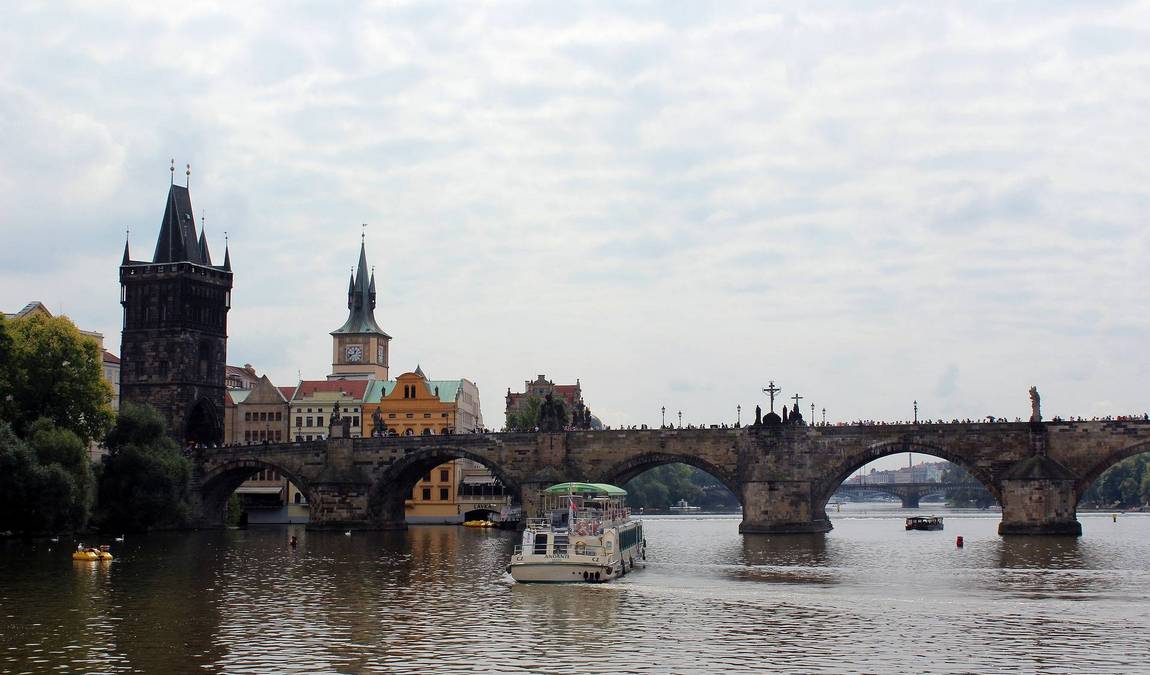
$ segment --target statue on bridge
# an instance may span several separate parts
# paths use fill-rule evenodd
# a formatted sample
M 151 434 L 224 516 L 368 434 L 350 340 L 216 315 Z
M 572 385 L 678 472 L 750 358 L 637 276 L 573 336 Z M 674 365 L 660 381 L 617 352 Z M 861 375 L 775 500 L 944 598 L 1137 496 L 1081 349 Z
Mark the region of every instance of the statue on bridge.
M 1036 386 L 1030 386 L 1029 393 L 1032 411 L 1030 419 L 1031 423 L 1041 422 L 1042 418 L 1040 407 L 1040 396 Z
M 758 405 L 756 405 L 755 410 L 755 419 L 754 426 L 762 426 L 762 420 L 761 407 Z
M 374 437 L 382 437 L 387 435 L 387 427 L 380 409 L 376 408 L 372 415 L 372 426 L 373 424 L 371 435 Z
M 800 411 L 797 400 L 787 418 L 787 422 L 794 425 L 803 425 L 804 422 L 803 417 Z
M 563 401 L 554 399 L 552 394 L 548 393 L 545 398 L 539 409 L 538 418 L 538 429 L 542 432 L 558 432 L 563 431 L 565 424 L 566 413 Z
M 332 412 L 330 420 L 333 425 L 341 420 L 341 412 L 338 399 L 334 403 Z

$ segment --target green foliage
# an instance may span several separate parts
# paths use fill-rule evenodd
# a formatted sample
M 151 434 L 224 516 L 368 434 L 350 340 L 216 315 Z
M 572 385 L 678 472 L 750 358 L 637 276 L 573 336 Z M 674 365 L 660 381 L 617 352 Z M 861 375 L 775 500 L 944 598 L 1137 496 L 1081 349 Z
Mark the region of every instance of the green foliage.
M 108 435 L 109 456 L 105 458 L 100 477 L 98 517 L 103 528 L 118 531 L 133 531 L 186 525 L 190 510 L 188 499 L 191 465 L 176 445 L 165 433 L 164 424 L 157 411 L 148 406 L 139 406 L 126 403 L 121 409 L 116 425 Z
M 1143 453 L 1126 459 L 1116 464 L 1103 473 L 1087 490 L 1082 496 L 1081 503 L 1096 507 L 1110 507 L 1127 508 L 1150 504 L 1150 453 Z
M 228 499 L 225 520 L 225 525 L 232 526 L 238 526 L 241 522 L 243 511 L 239 494 L 233 492 Z
M 948 492 L 947 505 L 953 507 L 961 507 L 974 506 L 982 508 L 990 506 L 996 503 L 994 496 L 984 487 L 974 489 L 967 489 Z M 949 462 L 942 470 L 941 482 L 948 483 L 969 483 L 978 481 L 967 470 L 960 465 Z
M 83 528 L 87 521 L 91 500 L 91 470 L 84 458 L 77 464 L 74 455 L 77 448 L 84 454 L 84 444 L 71 432 L 55 429 L 48 423 L 38 423 L 34 440 L 35 448 L 18 438 L 7 423 L 0 423 L 0 530 L 27 534 L 50 533 Z
M 55 427 L 71 430 L 85 442 L 103 437 L 113 420 L 113 413 L 110 407 L 112 389 L 102 376 L 102 356 L 98 345 L 93 339 L 82 335 L 66 316 L 50 318 L 40 315 L 0 322 L 0 384 L 6 395 L 0 403 L 0 418 L 8 422 L 19 436 L 26 437 L 33 423 L 40 418 L 47 418 Z
M 656 467 L 641 474 L 622 487 L 628 491 L 627 502 L 632 508 L 665 509 L 682 499 L 691 505 L 707 509 L 737 509 L 739 505 L 738 498 L 717 479 L 704 471 L 685 464 L 675 463 Z
M 506 430 L 511 431 L 517 431 L 528 432 L 536 430 L 539 426 L 540 413 L 544 400 L 535 396 L 529 396 L 518 413 L 510 412 L 506 414 Z M 567 428 L 571 423 L 572 411 L 562 399 L 554 399 L 560 404 L 563 415 L 562 426 Z

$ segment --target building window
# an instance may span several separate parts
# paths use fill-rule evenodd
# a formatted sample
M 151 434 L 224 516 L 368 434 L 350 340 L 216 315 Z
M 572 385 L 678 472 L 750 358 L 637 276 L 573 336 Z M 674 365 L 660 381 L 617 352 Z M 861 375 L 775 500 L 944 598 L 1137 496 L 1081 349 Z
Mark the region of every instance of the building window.
M 444 412 L 445 413 L 441 413 L 441 417 L 443 418 L 447 418 L 448 417 L 448 413 Z
M 306 419 L 306 425 L 304 426 L 310 427 L 314 426 L 313 425 L 313 417 L 309 416 Z
M 245 442 L 250 442 L 251 440 L 251 431 L 249 430 L 245 430 L 244 434 L 244 438 Z
M 316 426 L 322 427 L 324 424 L 324 418 L 322 415 L 316 417 Z
M 424 476 L 422 480 L 425 482 L 431 482 L 432 478 L 432 474 L 429 470 Z
M 440 482 L 445 483 L 450 481 L 449 473 L 450 473 L 448 469 L 440 469 Z
M 300 428 L 303 424 L 303 419 L 301 416 L 297 416 L 296 419 L 296 426 Z
M 439 499 L 442 501 L 447 501 L 450 499 L 449 494 L 449 488 L 440 488 L 439 493 Z
M 282 439 L 282 434 L 281 430 L 277 429 L 276 431 L 275 429 L 275 440 L 279 443 Z
M 428 419 L 431 417 L 431 413 L 424 413 L 423 417 L 426 419 Z
M 413 413 L 408 413 L 404 416 L 408 419 L 409 419 L 413 418 Z
M 276 412 L 275 413 L 275 421 L 282 421 L 282 411 L 278 411 Z
M 313 436 L 309 434 L 310 435 L 306 435 L 305 440 L 307 441 L 311 441 L 313 440 Z
M 431 501 L 431 488 L 423 488 L 422 493 L 422 499 L 425 501 Z
M 388 416 L 389 419 L 394 419 L 397 417 L 396 413 L 389 413 Z

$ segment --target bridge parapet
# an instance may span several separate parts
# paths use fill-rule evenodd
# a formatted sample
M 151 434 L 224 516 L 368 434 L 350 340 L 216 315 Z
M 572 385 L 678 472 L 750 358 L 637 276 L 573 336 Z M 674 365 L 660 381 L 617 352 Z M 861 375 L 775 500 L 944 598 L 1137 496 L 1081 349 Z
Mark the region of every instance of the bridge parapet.
M 826 532 L 831 526 L 824 507 L 846 476 L 872 460 L 904 451 L 927 454 L 958 463 L 1003 503 L 1003 532 L 1071 533 L 1078 528 L 1074 513 L 1078 497 L 1103 470 L 1122 458 L 1150 448 L 1150 421 L 1114 422 L 977 423 L 754 427 L 709 429 L 638 429 L 549 433 L 503 433 L 345 439 L 297 443 L 242 446 L 196 452 L 196 489 L 207 513 L 220 509 L 235 486 L 260 468 L 276 468 L 309 495 L 314 526 L 403 527 L 403 501 L 418 478 L 435 465 L 454 458 L 470 458 L 490 468 L 511 489 L 521 492 L 527 508 L 536 489 L 561 480 L 591 480 L 623 484 L 649 468 L 674 461 L 696 466 L 718 478 L 738 495 L 743 506 L 742 532 Z

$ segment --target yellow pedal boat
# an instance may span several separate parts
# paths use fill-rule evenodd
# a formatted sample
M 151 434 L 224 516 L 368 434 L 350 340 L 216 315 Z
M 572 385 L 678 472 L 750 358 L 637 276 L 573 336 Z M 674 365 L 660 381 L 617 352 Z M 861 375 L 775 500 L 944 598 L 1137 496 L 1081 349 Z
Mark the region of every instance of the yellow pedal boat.
M 112 555 L 108 550 L 108 546 L 103 546 L 99 548 L 92 548 L 80 549 L 72 553 L 72 559 L 76 561 L 109 561 L 113 559 Z

